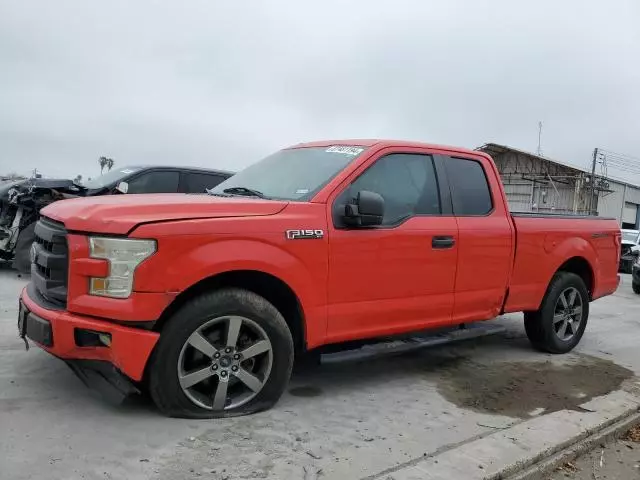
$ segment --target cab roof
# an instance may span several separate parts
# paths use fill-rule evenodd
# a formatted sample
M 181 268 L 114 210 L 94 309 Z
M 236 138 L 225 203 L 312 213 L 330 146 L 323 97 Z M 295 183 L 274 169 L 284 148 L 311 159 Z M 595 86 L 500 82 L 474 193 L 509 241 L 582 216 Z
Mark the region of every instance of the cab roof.
M 441 150 L 476 155 L 483 154 L 479 151 L 459 147 L 419 142 L 402 140 L 382 139 L 337 139 L 335 140 L 324 140 L 301 143 L 288 147 L 288 149 L 314 147 L 326 147 L 336 145 L 371 147 L 405 147 L 424 148 Z

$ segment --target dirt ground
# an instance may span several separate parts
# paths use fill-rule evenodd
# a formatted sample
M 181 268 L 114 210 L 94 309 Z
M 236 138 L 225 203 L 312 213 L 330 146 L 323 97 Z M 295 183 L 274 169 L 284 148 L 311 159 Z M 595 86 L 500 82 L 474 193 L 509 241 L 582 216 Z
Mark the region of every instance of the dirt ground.
M 634 377 L 633 372 L 608 360 L 583 355 L 566 364 L 559 365 L 548 361 L 538 363 L 524 362 L 510 362 L 502 364 L 499 369 L 494 365 L 481 365 L 474 361 L 462 361 L 458 365 L 448 368 L 439 383 L 439 393 L 452 403 L 484 413 L 506 415 L 512 417 L 527 418 L 533 414 L 550 413 L 562 410 L 585 411 L 580 405 L 596 397 L 620 388 L 624 380 Z
M 585 455 L 563 465 L 548 480 L 627 480 L 640 479 L 640 425 L 636 425 L 619 440 L 613 443 L 599 447 Z

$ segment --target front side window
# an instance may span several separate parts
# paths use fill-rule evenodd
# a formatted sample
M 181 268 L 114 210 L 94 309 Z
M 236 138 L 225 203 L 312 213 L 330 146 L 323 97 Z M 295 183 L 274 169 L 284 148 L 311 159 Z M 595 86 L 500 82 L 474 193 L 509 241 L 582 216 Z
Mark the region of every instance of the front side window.
M 179 178 L 179 173 L 175 171 L 156 171 L 154 172 L 145 173 L 128 182 L 127 194 L 170 193 L 177 193 Z
M 383 225 L 388 226 L 397 225 L 406 219 L 416 215 L 439 215 L 441 211 L 440 199 L 434 164 L 431 156 L 418 154 L 390 154 L 379 159 L 356 179 L 336 200 L 335 210 L 338 216 L 344 212 L 344 205 L 355 200 L 359 191 L 366 190 L 380 194 L 385 201 L 384 210 Z
M 82 182 L 82 186 L 83 186 L 89 189 L 98 189 L 117 184 L 121 180 L 125 179 L 141 169 L 138 167 L 128 167 L 115 170 L 112 170 L 93 179 Z
M 489 214 L 493 209 L 493 204 L 489 187 L 486 175 L 482 166 L 479 162 L 473 160 L 457 158 L 448 158 L 445 160 L 447 173 L 451 190 L 454 210 L 454 214 L 458 216 L 483 216 Z
M 361 155 L 365 148 L 358 146 L 343 146 L 337 145 L 324 147 L 305 147 L 281 150 L 250 166 L 231 177 L 210 191 L 214 194 L 248 194 L 252 191 L 266 198 L 272 199 L 305 201 L 310 199 L 325 185 L 350 163 Z

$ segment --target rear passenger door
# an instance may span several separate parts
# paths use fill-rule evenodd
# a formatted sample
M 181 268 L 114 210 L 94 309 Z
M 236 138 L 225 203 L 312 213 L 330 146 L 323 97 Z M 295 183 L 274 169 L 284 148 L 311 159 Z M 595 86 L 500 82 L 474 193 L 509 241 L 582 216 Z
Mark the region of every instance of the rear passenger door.
M 195 172 L 185 171 L 187 172 L 182 172 L 180 182 L 180 193 L 206 193 L 206 190 L 215 187 L 227 178 L 224 176 L 211 173 L 201 172 Z
M 127 181 L 128 185 L 127 194 L 171 193 L 178 193 L 179 172 L 174 170 L 150 170 L 142 173 Z
M 454 157 L 446 157 L 445 164 L 452 198 L 453 210 L 457 220 L 459 240 L 453 320 L 454 323 L 494 318 L 501 310 L 505 297 L 508 280 L 513 259 L 513 228 L 509 213 L 501 196 L 497 176 L 490 162 L 486 159 L 477 159 Z

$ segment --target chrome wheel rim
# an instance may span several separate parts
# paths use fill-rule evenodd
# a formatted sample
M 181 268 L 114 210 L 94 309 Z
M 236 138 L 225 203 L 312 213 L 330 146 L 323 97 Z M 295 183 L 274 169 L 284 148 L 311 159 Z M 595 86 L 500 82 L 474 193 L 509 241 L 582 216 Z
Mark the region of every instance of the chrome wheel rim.
M 261 391 L 269 378 L 273 361 L 273 352 L 272 345 L 264 329 L 255 322 L 247 318 L 239 316 L 222 316 L 210 320 L 203 324 L 188 337 L 179 354 L 177 370 L 180 387 L 189 400 L 200 407 L 209 410 L 231 410 L 249 402 Z
M 583 319 L 583 302 L 582 297 L 576 288 L 571 287 L 564 290 L 560 295 L 556 303 L 553 320 L 553 328 L 557 338 L 563 341 L 570 341 L 578 332 Z

